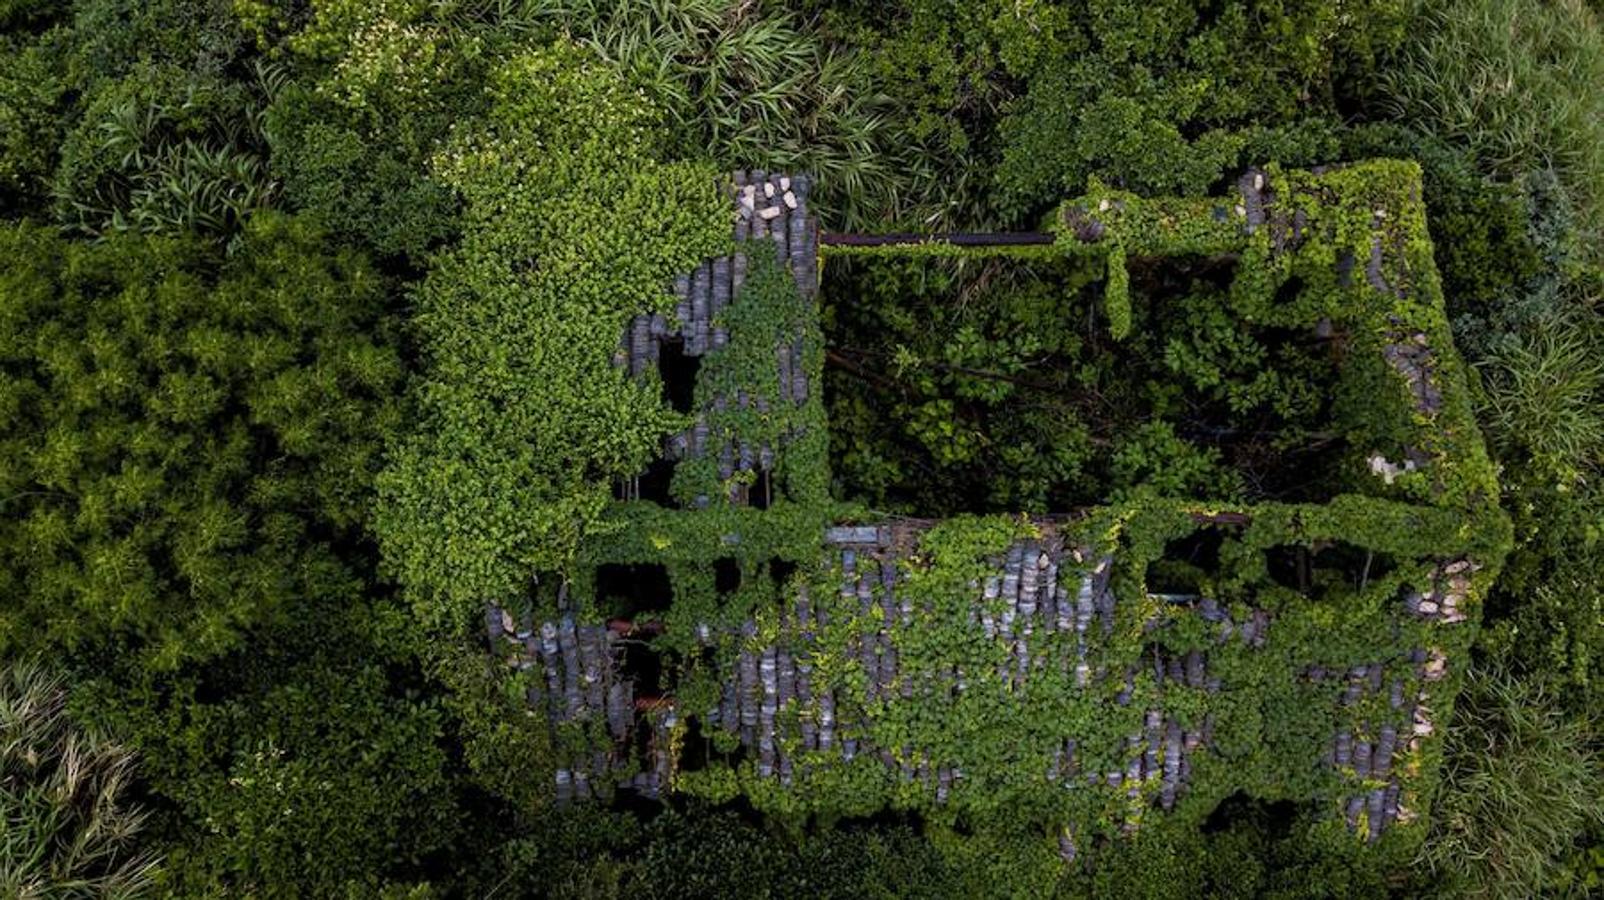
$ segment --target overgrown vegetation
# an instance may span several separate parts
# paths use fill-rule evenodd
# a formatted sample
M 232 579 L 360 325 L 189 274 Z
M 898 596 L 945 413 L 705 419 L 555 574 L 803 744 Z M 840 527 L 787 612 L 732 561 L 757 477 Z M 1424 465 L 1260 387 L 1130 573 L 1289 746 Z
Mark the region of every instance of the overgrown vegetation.
M 908 0 L 515 0 L 150 0 L 0 2 L 0 657 L 16 669 L 0 707 L 42 752 L 5 771 L 6 832 L 0 878 L 70 893 L 73 878 L 121 877 L 178 896 L 682 895 L 971 896 L 983 894 L 1328 896 L 1585 894 L 1604 879 L 1604 823 L 1598 820 L 1604 628 L 1600 284 L 1604 32 L 1597 7 L 1579 0 L 1097 2 Z M 717 510 L 694 534 L 649 511 L 612 505 L 612 482 L 637 473 L 686 418 L 610 363 L 625 321 L 641 311 L 672 312 L 671 278 L 729 247 L 729 204 L 718 174 L 742 167 L 815 174 L 812 208 L 826 230 L 1039 229 L 1069 196 L 1126 202 L 1217 193 L 1248 164 L 1308 165 L 1383 157 L 1416 161 L 1449 322 L 1473 380 L 1445 440 L 1482 428 L 1515 545 L 1491 592 L 1452 726 L 1421 863 L 1321 837 L 1325 812 L 1226 795 L 1172 827 L 1115 841 L 1086 874 L 1038 867 L 1033 835 L 889 814 L 843 822 L 674 803 L 649 811 L 549 808 L 550 735 L 524 712 L 523 681 L 500 672 L 476 640 L 484 602 L 588 589 L 587 566 L 609 554 L 664 560 L 686 587 L 667 616 L 669 644 L 720 603 L 712 551 L 742 516 Z M 743 570 L 807 558 L 831 496 L 860 513 L 1057 512 L 1114 502 L 1325 500 L 1343 490 L 1344 427 L 1391 410 L 1334 372 L 1364 345 L 1338 324 L 1321 338 L 1270 317 L 1245 330 L 1220 311 L 1243 300 L 1229 276 L 1265 269 L 1250 250 L 1227 271 L 1198 259 L 1142 260 L 1140 220 L 1110 258 L 834 256 L 824 270 L 824 332 L 804 336 L 825 388 L 772 429 L 802 424 L 822 465 L 794 473 L 805 507 L 736 551 Z M 85 869 L 59 853 L 68 831 L 112 836 Z M 754 278 L 749 333 L 791 329 Z M 1493 489 L 1480 464 L 1450 489 L 1462 500 Z M 693 465 L 675 477 L 683 500 L 716 476 Z M 1299 316 L 1329 295 L 1305 273 Z M 46 678 L 16 661 L 39 656 L 62 674 Z M 1429 487 L 1406 475 L 1397 489 L 1420 501 Z M 720 378 L 741 379 L 755 363 L 731 359 Z M 69 744 L 93 766 L 58 765 Z M 89 779 L 56 803 L 64 776 Z

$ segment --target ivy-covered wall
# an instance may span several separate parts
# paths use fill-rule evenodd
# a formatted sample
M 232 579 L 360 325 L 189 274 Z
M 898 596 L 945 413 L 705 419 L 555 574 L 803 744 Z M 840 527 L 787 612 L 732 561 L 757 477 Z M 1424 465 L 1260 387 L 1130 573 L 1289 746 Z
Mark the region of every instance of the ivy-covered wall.
M 1321 171 L 1250 170 L 1225 199 L 1147 199 L 1096 184 L 1058 212 L 1056 244 L 1028 251 L 1102 259 L 1106 318 L 1116 339 L 1131 333 L 1128 265 L 1154 257 L 1236 257 L 1235 278 L 1218 303 L 1238 323 L 1340 337 L 1332 427 L 1345 441 L 1337 489 L 1322 502 L 1245 504 L 1173 499 L 1137 489 L 1110 505 L 1047 519 L 1006 515 L 892 522 L 829 498 L 820 391 L 795 392 L 784 366 L 800 357 L 808 385 L 818 385 L 823 355 L 807 272 L 780 267 L 766 242 L 737 244 L 745 280 L 710 321 L 728 340 L 697 371 L 692 416 L 703 445 L 782 447 L 771 466 L 784 488 L 760 509 L 751 504 L 753 471 L 711 452 L 683 455 L 665 498 L 616 502 L 578 554 L 571 579 L 547 590 L 522 622 L 493 610 L 491 636 L 525 675 L 528 696 L 547 707 L 565 755 L 559 783 L 605 795 L 613 783 L 724 802 L 740 796 L 783 821 L 871 814 L 886 807 L 916 811 L 936 827 L 1011 835 L 1063 861 L 1088 860 L 1101 842 L 1155 829 L 1195 829 L 1231 794 L 1321 805 L 1332 836 L 1356 835 L 1394 853 L 1419 842 L 1440 755 L 1437 731 L 1451 709 L 1485 594 L 1507 551 L 1510 527 L 1496 503 L 1497 483 L 1468 407 L 1464 369 L 1451 343 L 1414 163 L 1378 161 Z M 977 253 L 928 243 L 876 252 Z M 736 188 L 737 220 L 751 221 L 750 194 Z M 653 657 L 645 679 L 640 647 Z

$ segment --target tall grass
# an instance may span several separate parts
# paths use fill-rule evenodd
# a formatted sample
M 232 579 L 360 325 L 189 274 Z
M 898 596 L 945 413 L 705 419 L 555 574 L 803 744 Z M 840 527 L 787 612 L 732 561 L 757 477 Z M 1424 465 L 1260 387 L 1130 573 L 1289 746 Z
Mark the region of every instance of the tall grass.
M 77 728 L 66 716 L 67 682 L 33 664 L 16 664 L 0 674 L 0 896 L 11 898 L 134 898 L 148 894 L 156 861 L 136 847 L 145 816 L 127 805 L 127 797 L 133 777 L 133 758 L 127 750 Z
M 1562 478 L 1567 483 L 1604 464 L 1604 347 L 1587 326 L 1572 316 L 1517 335 L 1493 349 L 1477 366 L 1483 378 L 1482 421 L 1497 450 L 1504 459 L 1526 456 Z
M 1592 260 L 1604 258 L 1595 241 L 1604 231 L 1604 49 L 1604 31 L 1597 13 L 1583 0 L 1432 0 L 1422 4 L 1410 41 L 1397 57 L 1379 70 L 1376 81 L 1383 113 L 1469 149 L 1487 173 L 1507 177 L 1553 165 L 1575 202 Z
M 1437 801 L 1431 838 L 1424 844 L 1424 861 L 1439 875 L 1456 879 L 1464 895 L 1491 898 L 1518 898 L 1564 895 L 1567 861 L 1587 830 L 1604 824 L 1604 757 L 1599 744 L 1600 736 L 1588 719 L 1561 711 L 1555 695 L 1540 678 L 1518 677 L 1497 665 L 1470 672 L 1446 740 L 1443 786 Z

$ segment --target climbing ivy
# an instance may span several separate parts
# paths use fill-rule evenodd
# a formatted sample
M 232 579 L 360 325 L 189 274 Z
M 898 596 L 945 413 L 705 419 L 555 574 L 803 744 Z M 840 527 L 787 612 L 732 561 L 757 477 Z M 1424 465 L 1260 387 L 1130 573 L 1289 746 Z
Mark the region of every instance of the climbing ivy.
M 1179 255 L 1240 257 L 1230 289 L 1186 294 L 1179 326 L 1202 335 L 1167 347 L 1165 364 L 1231 409 L 1272 402 L 1300 422 L 1320 407 L 1265 380 L 1232 377 L 1258 370 L 1265 347 L 1226 333 L 1233 322 L 1264 328 L 1326 330 L 1340 353 L 1330 422 L 1349 446 L 1320 503 L 1201 502 L 1174 494 L 1210 490 L 1196 473 L 1169 486 L 1133 471 L 1131 487 L 1072 517 L 965 516 L 907 529 L 914 542 L 895 551 L 896 590 L 912 620 L 887 630 L 898 673 L 888 689 L 877 691 L 864 659 L 864 639 L 882 630 L 880 588 L 849 592 L 840 553 L 816 564 L 821 523 L 868 517 L 815 490 L 767 511 L 729 507 L 675 510 L 625 503 L 610 515 L 627 526 L 586 555 L 592 561 L 654 562 L 668 567 L 676 590 L 660 645 L 678 665 L 680 719 L 671 746 L 704 741 L 708 765 L 674 774 L 674 789 L 716 803 L 741 797 L 781 821 L 866 815 L 888 808 L 918 811 L 932 827 L 973 834 L 1048 874 L 1066 836 L 1083 849 L 1126 840 L 1137 827 L 1148 841 L 1194 833 L 1220 801 L 1235 793 L 1310 807 L 1315 840 L 1353 841 L 1340 822 L 1340 800 L 1385 785 L 1342 766 L 1319 765 L 1337 729 L 1373 742 L 1380 727 L 1409 728 L 1382 693 L 1341 700 L 1355 666 L 1381 666 L 1387 682 L 1447 720 L 1487 589 L 1509 547 L 1509 525 L 1496 504 L 1496 478 L 1469 415 L 1463 369 L 1451 347 L 1413 164 L 1381 161 L 1318 174 L 1268 169 L 1252 186 L 1272 199 L 1263 215 L 1231 200 L 1150 200 L 1098 186 L 1062 208 L 1057 250 L 1075 257 L 1101 255 L 1107 268 L 1105 314 L 1117 339 L 1140 336 L 1127 273 L 1134 260 Z M 1082 672 L 1070 665 L 1030 667 L 1026 679 L 1003 674 L 1015 659 L 1067 660 L 1069 634 L 1048 630 L 1009 641 L 980 636 L 972 616 L 1002 615 L 976 594 L 1013 547 L 1060 540 L 1077 562 L 1058 577 L 1071 586 L 1105 564 L 1117 603 Z M 780 747 L 795 769 L 789 783 L 766 774 L 732 735 L 694 723 L 710 719 L 739 656 L 781 647 L 810 667 L 813 696 L 833 692 L 841 740 L 860 740 L 865 751 L 848 760 L 838 749 L 805 750 L 785 727 L 820 713 L 798 702 L 776 711 Z M 1151 714 L 1212 734 L 1172 812 L 1157 814 L 1154 782 L 1113 790 L 1084 776 L 1124 768 Z M 710 370 L 701 402 L 741 385 L 770 385 L 772 339 L 808 324 L 775 312 L 761 266 L 750 295 L 752 320 L 779 326 L 751 332 L 770 339 Z M 1401 597 L 1430 586 L 1450 562 L 1470 574 L 1458 625 L 1408 615 Z M 1401 756 L 1397 772 L 1407 807 L 1425 820 L 1441 748 L 1429 739 Z M 1219 690 L 1156 680 L 1153 656 L 1202 650 Z M 1236 623 L 1264 620 L 1272 639 L 1224 639 L 1187 604 L 1165 596 L 1208 596 Z M 676 477 L 678 499 L 723 495 L 708 461 Z M 775 438 L 793 420 L 710 415 L 717 428 Z M 1078 739 L 1078 775 L 1067 782 L 1050 777 L 1043 765 L 1066 735 Z M 1380 835 L 1379 854 L 1408 854 L 1424 833 L 1404 822 Z M 1173 550 L 1205 533 L 1217 539 L 1218 564 L 1199 567 Z M 820 613 L 805 639 L 788 620 L 788 606 L 803 590 Z M 711 558 L 734 559 L 742 576 L 738 588 L 719 592 Z M 787 578 L 761 578 L 772 558 L 806 564 Z M 1417 657 L 1424 647 L 1449 663 L 1428 678 Z M 962 770 L 949 788 L 934 785 L 942 765 Z M 1147 455 L 1165 442 L 1155 431 Z
M 664 435 L 683 424 L 649 384 L 632 381 L 610 361 L 627 321 L 641 311 L 670 312 L 672 277 L 728 246 L 729 206 L 712 171 L 698 165 L 656 162 L 653 149 L 660 136 L 655 114 L 618 74 L 573 46 L 560 43 L 507 59 L 490 77 L 491 109 L 486 118 L 463 125 L 432 162 L 436 175 L 464 198 L 463 238 L 439 255 L 418 291 L 415 324 L 430 373 L 417 392 L 423 425 L 397 452 L 380 485 L 383 501 L 376 525 L 389 563 L 420 601 L 419 612 L 431 621 L 466 622 L 487 599 L 521 597 L 537 572 L 568 572 L 582 538 L 594 531 L 610 499 L 610 482 L 643 469 Z

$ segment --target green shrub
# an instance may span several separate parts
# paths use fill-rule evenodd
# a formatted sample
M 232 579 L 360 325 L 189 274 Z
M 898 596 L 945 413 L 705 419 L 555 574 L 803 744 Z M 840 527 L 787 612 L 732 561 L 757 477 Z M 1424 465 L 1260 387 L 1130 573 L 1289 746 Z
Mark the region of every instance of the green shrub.
M 360 256 L 328 249 L 321 233 L 302 222 L 270 216 L 249 223 L 240 251 L 221 264 L 210 247 L 190 240 L 120 237 L 101 246 L 69 243 L 42 229 L 21 224 L 0 229 L 0 492 L 7 506 L 0 522 L 0 578 L 10 600 L 0 612 L 0 653 L 30 646 L 80 651 L 112 648 L 164 667 L 234 648 L 248 629 L 276 619 L 289 601 L 347 577 L 333 544 L 358 539 L 381 443 L 398 424 L 400 367 L 381 283 Z
M 98 897 L 133 898 L 149 895 L 158 862 L 156 856 L 142 848 L 146 814 L 131 805 L 135 760 L 128 750 L 94 733 L 82 730 L 66 717 L 67 682 L 64 677 L 27 662 L 9 664 L 0 675 L 0 824 L 0 888 L 9 897 Z
M 964 897 L 957 873 L 931 842 L 911 826 L 899 824 L 852 825 L 838 824 L 820 829 L 800 844 L 793 859 L 777 877 L 773 892 L 779 897 L 852 898 L 904 899 Z
M 164 885 L 177 895 L 332 896 L 360 887 L 359 896 L 425 876 L 431 856 L 450 846 L 456 835 L 459 812 L 442 742 L 444 721 L 437 703 L 393 683 L 385 674 L 383 652 L 365 646 L 380 636 L 341 631 L 356 623 L 341 622 L 337 604 L 370 611 L 358 598 L 334 597 L 298 610 L 329 632 L 319 644 L 275 636 L 246 653 L 169 675 L 124 674 L 119 685 L 101 677 L 84 704 L 134 739 L 146 760 L 151 789 L 173 809 L 162 820 L 172 844 Z
M 416 149 L 398 146 L 382 128 L 368 131 L 302 85 L 290 85 L 271 109 L 267 127 L 271 137 L 273 170 L 282 180 L 287 201 L 318 218 L 335 232 L 361 241 L 379 255 L 401 255 L 421 260 L 429 249 L 450 238 L 456 227 L 456 203 L 449 188 L 427 177 L 422 156 Z
M 420 391 L 423 418 L 381 481 L 384 500 L 377 523 L 388 562 L 414 596 L 426 623 L 459 625 L 475 620 L 486 597 L 521 596 L 535 572 L 565 572 L 579 541 L 611 499 L 611 481 L 641 470 L 679 419 L 662 401 L 655 386 L 629 379 L 610 359 L 630 317 L 673 302 L 663 286 L 728 244 L 729 211 L 715 174 L 704 167 L 654 162 L 652 152 L 662 138 L 650 109 L 619 75 L 579 48 L 561 44 L 513 58 L 491 80 L 492 112 L 437 156 L 437 176 L 460 191 L 465 205 L 464 237 L 458 246 L 439 256 L 417 293 L 417 326 L 429 371 Z
M 1404 4 L 1399 0 L 1375 0 L 1359 4 L 1254 2 L 1208 7 L 1189 2 L 1130 3 L 1105 0 L 1072 12 L 1043 4 L 999 4 L 993 15 L 1005 66 L 1029 84 L 999 126 L 1004 149 L 996 180 L 999 207 L 1016 216 L 1040 211 L 1048 203 L 1080 192 L 1090 175 L 1132 191 L 1200 194 L 1232 168 L 1261 159 L 1242 159 L 1246 149 L 1274 142 L 1263 129 L 1290 126 L 1315 114 L 1331 115 L 1342 79 L 1400 40 Z
M 71 11 L 75 67 L 88 82 L 120 78 L 139 65 L 171 66 L 203 79 L 226 78 L 249 70 L 244 58 L 250 48 L 247 34 L 240 26 L 231 3 L 208 0 L 72 0 Z
M 493 852 L 480 852 L 462 881 L 466 896 L 503 898 L 546 897 L 556 900 L 600 900 L 640 895 L 632 890 L 629 879 L 636 874 L 635 861 L 646 828 L 635 816 L 590 806 L 547 809 L 536 819 L 526 820 L 510 839 L 508 826 L 499 822 L 480 823 L 491 828 L 477 838 L 481 847 L 494 847 Z
M 906 824 L 827 823 L 802 834 L 785 835 L 748 823 L 732 812 L 694 809 L 668 812 L 654 820 L 647 830 L 644 847 L 631 857 L 632 881 L 624 886 L 628 892 L 656 898 L 704 897 L 737 899 L 802 897 L 817 898 L 954 898 L 964 896 L 957 874 L 932 843 Z
M 1554 693 L 1537 679 L 1522 678 L 1497 665 L 1470 671 L 1446 740 L 1443 789 L 1434 806 L 1433 835 L 1424 845 L 1424 859 L 1435 871 L 1459 878 L 1466 896 L 1523 897 L 1550 895 L 1564 876 L 1562 865 L 1585 830 L 1604 824 L 1604 809 L 1597 801 L 1604 793 L 1604 761 L 1600 758 L 1599 735 L 1589 718 L 1559 711 Z
M 981 511 L 1059 512 L 1103 502 L 1112 494 L 1144 489 L 1166 495 L 1219 498 L 1310 496 L 1333 486 L 1325 453 L 1332 443 L 1330 398 L 1337 378 L 1332 355 L 1271 329 L 1241 327 L 1205 266 L 1138 264 L 1131 288 L 1132 333 L 1121 342 L 1108 339 L 1109 320 L 1098 313 L 1101 265 L 1086 267 L 1059 260 L 1007 256 L 905 259 L 851 254 L 829 258 L 822 295 L 828 341 L 826 400 L 830 407 L 832 469 L 839 496 L 912 516 Z
M 1166 834 L 1159 842 L 1139 833 L 1125 843 L 1105 848 L 1088 877 L 1071 880 L 1069 896 L 1114 896 L 1168 898 L 1202 897 L 1277 900 L 1313 900 L 1317 898 L 1454 896 L 1407 870 L 1410 863 L 1353 840 L 1337 823 L 1297 804 L 1250 801 L 1241 794 L 1223 799 L 1202 829 L 1187 835 Z
M 1485 394 L 1480 415 L 1494 446 L 1507 463 L 1523 462 L 1552 475 L 1559 490 L 1568 490 L 1587 472 L 1595 471 L 1604 460 L 1604 367 L 1600 344 L 1588 322 L 1559 320 L 1548 322 L 1541 330 L 1515 335 L 1479 364 Z
M 671 157 L 713 160 L 727 167 L 812 173 L 821 188 L 810 200 L 810 210 L 841 226 L 862 226 L 904 203 L 908 192 L 921 188 L 890 128 L 893 109 L 872 81 L 860 54 L 829 47 L 793 15 L 775 6 L 714 0 L 539 0 L 518 6 L 516 25 L 572 35 L 640 86 L 663 115 Z
M 484 112 L 486 68 L 498 57 L 481 39 L 432 16 L 428 5 L 414 2 L 357 3 L 330 0 L 315 3 L 305 27 L 286 38 L 285 47 L 303 76 L 283 91 L 268 110 L 265 127 L 273 150 L 272 167 L 292 205 L 313 214 L 338 234 L 358 239 L 380 255 L 403 255 L 420 265 L 426 252 L 455 234 L 457 207 L 451 187 L 430 176 L 429 164 L 454 125 Z
M 58 35 L 29 43 L 10 36 L 0 36 L 0 206 L 8 215 L 39 210 L 48 194 L 48 179 L 54 170 L 62 135 L 66 87 Z

